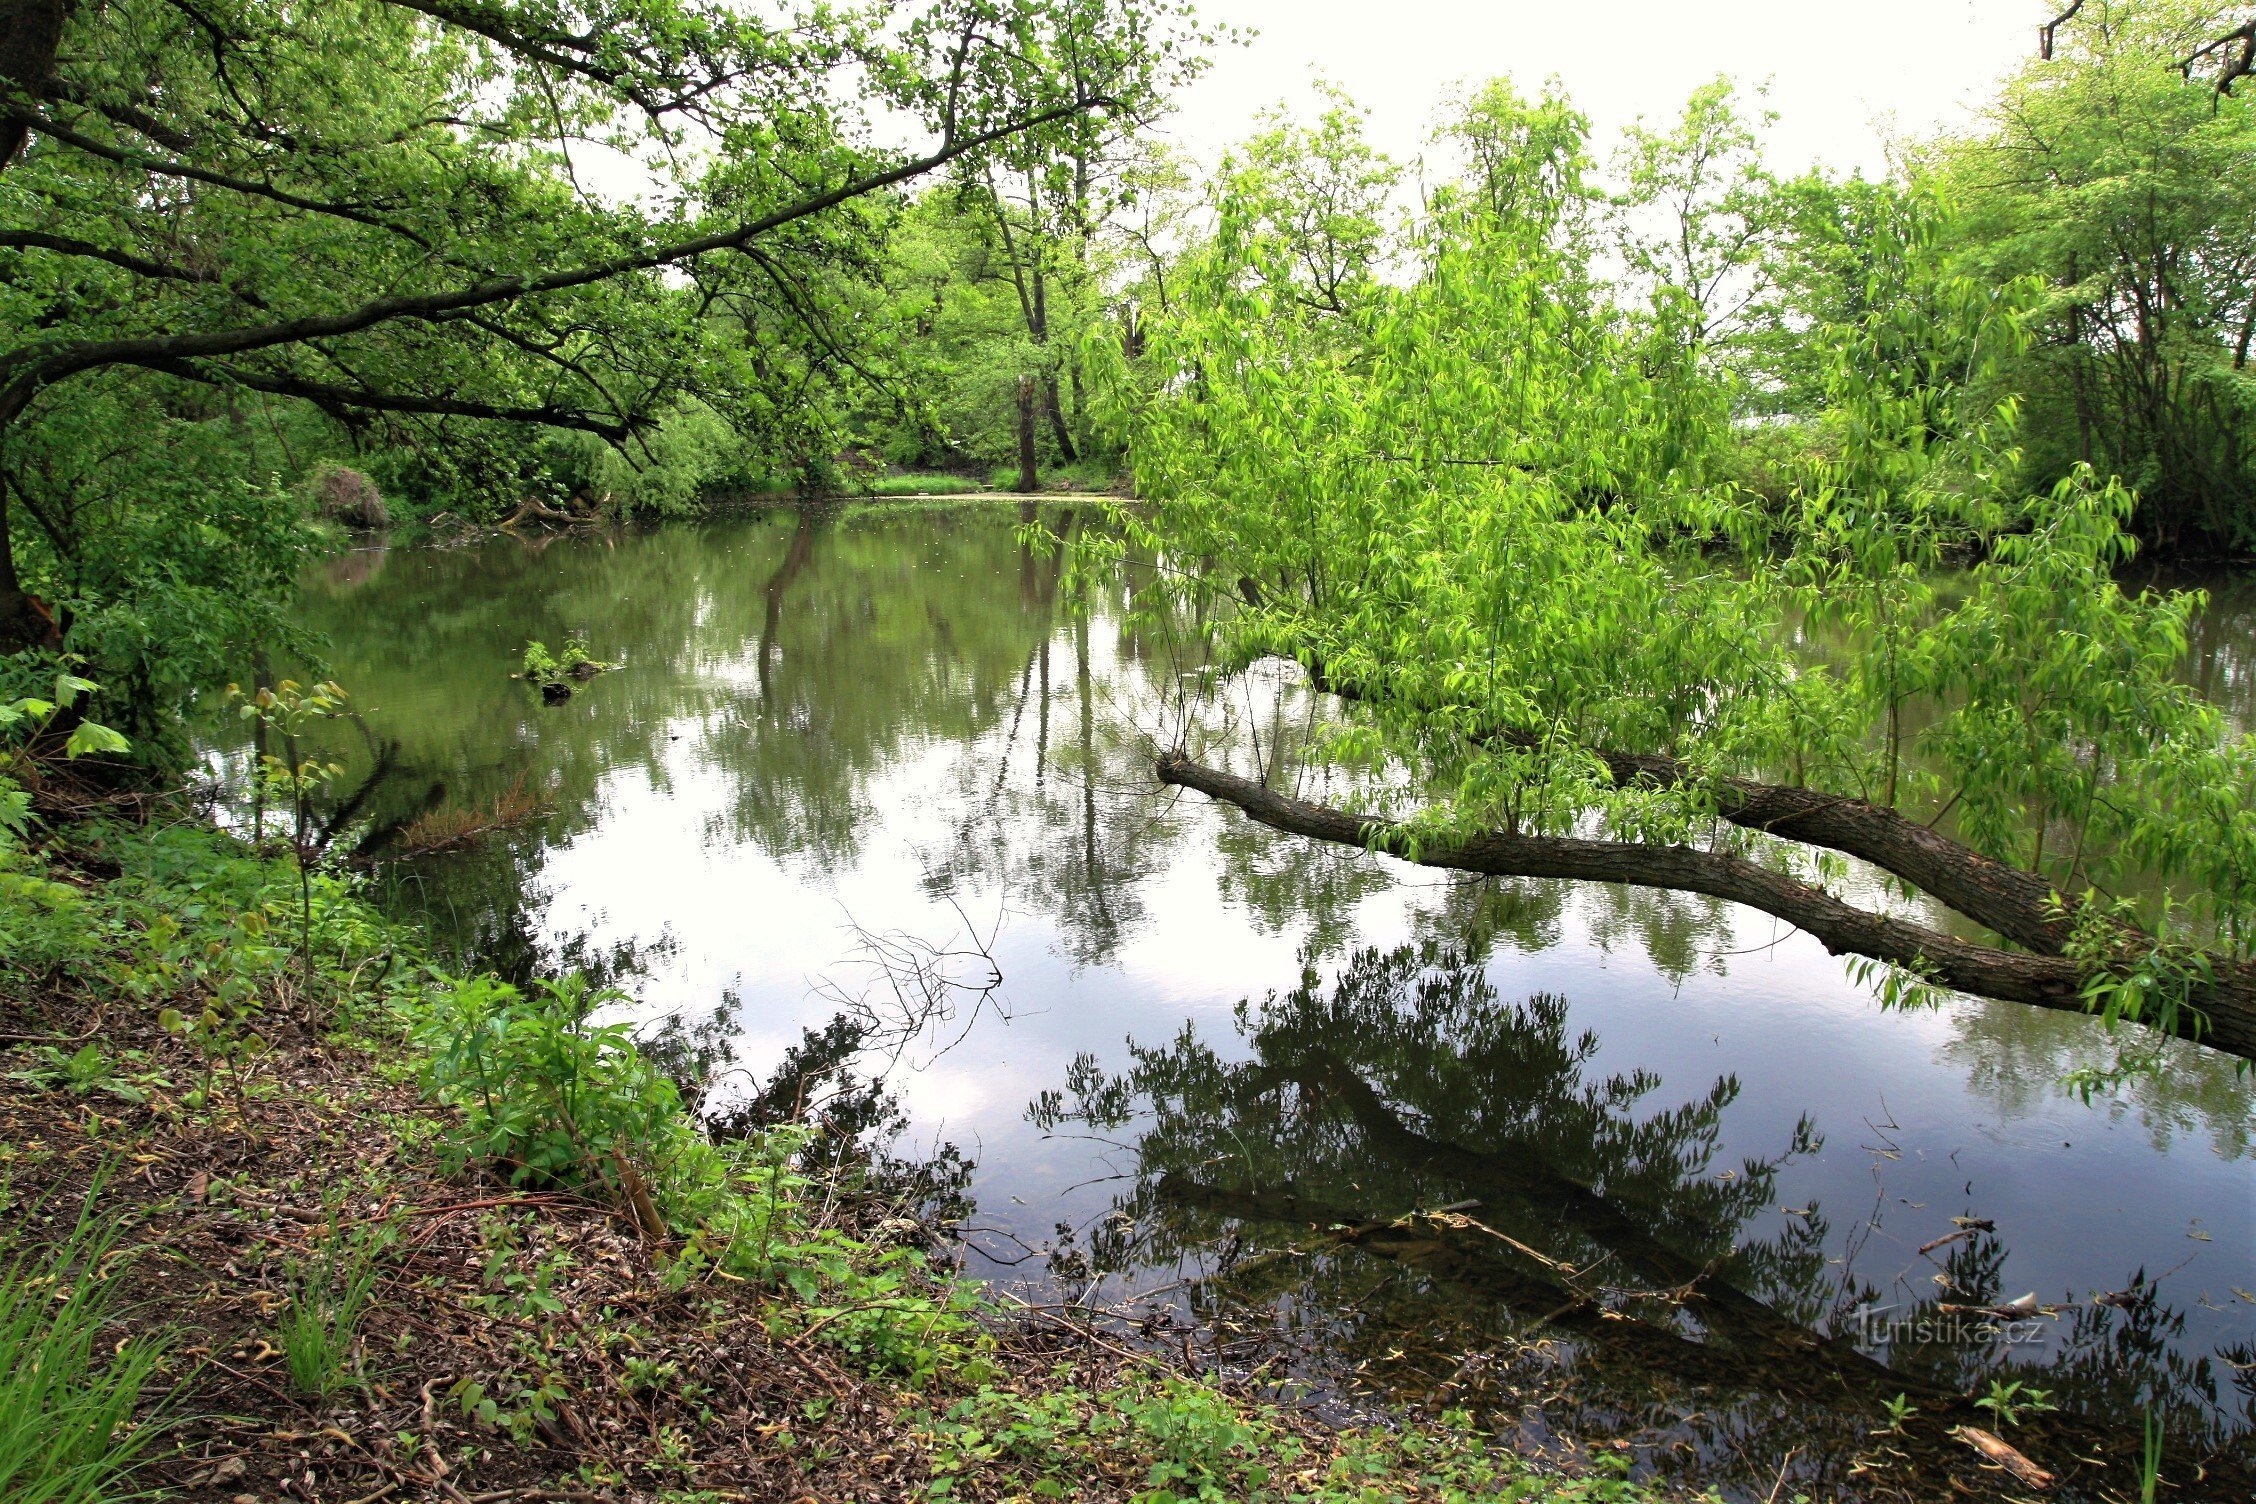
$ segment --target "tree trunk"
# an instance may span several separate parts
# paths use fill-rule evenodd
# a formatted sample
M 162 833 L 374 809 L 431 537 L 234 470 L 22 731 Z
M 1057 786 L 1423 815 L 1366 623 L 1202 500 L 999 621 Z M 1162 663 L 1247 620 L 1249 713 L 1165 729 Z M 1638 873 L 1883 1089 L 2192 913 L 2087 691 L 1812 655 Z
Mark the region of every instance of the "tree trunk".
M 1881 804 L 1809 788 L 1706 774 L 1669 757 L 1588 747 L 1618 786 L 1667 787 L 1691 785 L 1707 789 L 1721 819 L 1778 838 L 1834 850 L 1872 864 L 2007 939 L 2040 954 L 2059 956 L 2073 928 L 2077 907 L 2042 876 L 1995 860 Z M 1385 690 L 1335 678 L 1320 663 L 1306 666 L 1316 687 L 1349 700 L 1369 699 Z M 1475 731 L 1467 734 L 1476 743 L 1499 742 L 1535 748 L 1535 739 L 1508 732 Z M 1247 582 L 1248 599 L 1258 604 L 1259 588 Z
M 1939 986 L 1994 999 L 2088 1015 L 2084 967 L 2063 955 L 2036 955 L 1960 939 L 1928 926 L 1858 908 L 1795 878 L 1743 858 L 1682 846 L 1530 836 L 1492 830 L 1451 845 L 1412 850 L 1395 821 L 1289 799 L 1260 784 L 1168 753 L 1156 763 L 1161 782 L 1205 792 L 1273 828 L 1359 848 L 1390 852 L 1425 866 L 1495 875 L 1585 880 L 1697 893 L 1746 905 L 1804 929 L 1834 954 L 1852 954 L 1911 970 Z M 2241 1058 L 2256 1059 L 2256 965 L 2217 958 L 2207 979 L 2193 983 L 2169 1031 Z
M 1044 402 L 1062 463 L 1069 465 L 1078 463 L 1079 455 L 1063 411 L 1060 387 L 1055 371 L 1045 374 L 1043 381 Z
M 14 555 L 8 501 L 5 487 L 0 485 L 0 657 L 35 647 L 58 645 L 55 624 L 22 587 Z
M 1020 376 L 1017 395 L 1018 423 L 1019 475 L 1017 488 L 1020 493 L 1036 493 L 1039 489 L 1036 418 L 1037 389 L 1034 377 L 1030 374 Z
M 41 94 L 52 80 L 54 63 L 64 26 L 76 7 L 76 0 L 0 0 L 0 82 L 31 96 Z M 30 132 L 29 123 L 20 119 L 0 119 L 0 170 L 5 170 L 27 146 Z

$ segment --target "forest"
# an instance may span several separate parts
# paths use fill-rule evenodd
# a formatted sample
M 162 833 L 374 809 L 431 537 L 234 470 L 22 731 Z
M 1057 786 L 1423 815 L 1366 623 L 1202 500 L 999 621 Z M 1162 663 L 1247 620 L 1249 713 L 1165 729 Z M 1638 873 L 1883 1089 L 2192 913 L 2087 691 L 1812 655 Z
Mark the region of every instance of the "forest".
M 1962 123 L 1891 137 L 1884 172 L 1808 165 L 1763 79 L 1724 74 L 1626 124 L 1587 114 L 1565 85 L 1456 59 L 1411 154 L 1326 78 L 1214 153 L 1172 129 L 1188 90 L 1263 39 L 1220 1 L 0 0 L 0 1206 L 0 1501 L 506 1499 L 2224 1499 L 2256 1484 L 2256 634 L 2256 13 L 2206 0 L 2056 0 L 2030 7 L 2026 51 Z M 2051 1177 L 2126 1199 L 2080 1230 L 2020 1181 Z M 1957 1181 L 1919 1179 L 1996 1120 L 2016 1147 Z

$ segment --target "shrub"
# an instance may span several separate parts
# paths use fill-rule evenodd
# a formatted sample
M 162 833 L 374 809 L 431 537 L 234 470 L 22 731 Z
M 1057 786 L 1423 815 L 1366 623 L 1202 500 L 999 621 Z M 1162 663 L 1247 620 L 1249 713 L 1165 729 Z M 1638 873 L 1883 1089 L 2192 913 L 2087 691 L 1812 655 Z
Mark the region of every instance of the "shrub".
M 373 531 L 391 526 L 390 513 L 375 482 L 363 472 L 332 463 L 324 463 L 316 468 L 303 484 L 316 516 L 351 528 Z
M 495 1163 L 517 1184 L 608 1187 L 649 1232 L 665 1231 L 661 1200 L 681 1203 L 684 1191 L 706 1175 L 694 1162 L 714 1151 L 691 1126 L 674 1085 L 639 1054 L 626 1024 L 591 1024 L 591 1013 L 624 997 L 574 974 L 559 981 L 537 981 L 529 994 L 488 975 L 455 982 L 420 1027 L 434 1093 L 463 1112 L 464 1122 L 451 1147 L 457 1167 L 474 1159 Z

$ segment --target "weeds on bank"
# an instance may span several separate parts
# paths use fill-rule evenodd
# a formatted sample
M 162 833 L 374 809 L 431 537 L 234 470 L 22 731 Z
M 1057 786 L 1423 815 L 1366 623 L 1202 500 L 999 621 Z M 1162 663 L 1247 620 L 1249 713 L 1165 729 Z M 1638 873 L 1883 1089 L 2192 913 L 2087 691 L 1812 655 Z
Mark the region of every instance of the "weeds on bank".
M 1241 1403 L 1199 1381 L 1156 1370 L 1149 1376 L 1094 1393 L 1063 1382 L 1036 1392 L 987 1385 L 924 1421 L 934 1474 L 927 1498 L 956 1498 L 972 1478 L 999 1470 L 1026 1480 L 1030 1498 L 1075 1498 L 1075 1480 L 1093 1474 L 1135 1477 L 1140 1504 L 1380 1504 L 1410 1498 L 1456 1501 L 1542 1500 L 1552 1504 L 1627 1504 L 1652 1497 L 1626 1477 L 1627 1462 L 1602 1463 L 1598 1475 L 1578 1479 L 1536 1478 L 1491 1451 L 1469 1415 L 1450 1412 L 1422 1431 L 1348 1435 L 1320 1449 L 1278 1424 L 1263 1408 Z
M 977 479 L 946 473 L 878 475 L 868 482 L 868 494 L 877 497 L 947 496 L 979 493 L 986 488 Z
M 1093 1479 L 1135 1478 L 1140 1499 L 1286 1501 L 1488 1498 L 1596 1501 L 1645 1497 L 1615 1480 L 1531 1483 L 1468 1428 L 1317 1439 L 1297 1435 L 1282 1413 L 1155 1367 L 1108 1387 L 1029 1380 L 1007 1351 L 993 1306 L 911 1248 L 854 1237 L 837 1219 L 835 1186 L 807 1169 L 818 1131 L 790 1124 L 721 1144 L 702 1134 L 675 1088 L 611 1016 L 621 998 L 576 976 L 519 988 L 490 977 L 452 978 L 421 961 L 414 939 L 373 914 L 346 876 L 316 874 L 306 938 L 317 993 L 300 999 L 306 1018 L 368 1036 L 453 1111 L 384 1124 L 387 1136 L 456 1170 L 489 1170 L 522 1187 L 604 1201 L 641 1234 L 664 1288 L 720 1324 L 750 1318 L 793 1347 L 820 1345 L 845 1366 L 923 1397 L 922 1438 L 936 1499 L 1006 1481 L 1014 1494 L 1074 1498 Z M 50 983 L 160 1016 L 208 1062 L 205 1088 L 177 1095 L 147 1059 L 47 1046 L 10 1051 L 11 1073 L 83 1097 L 141 1093 L 151 1113 L 219 1111 L 210 1089 L 255 1090 L 267 1010 L 299 980 L 297 872 L 216 830 L 80 828 L 101 853 L 33 855 L 27 870 L 49 882 L 47 861 L 112 864 L 116 876 L 70 890 L 73 923 L 48 935 L 39 956 L 0 955 L 0 974 L 27 965 Z M 0 1471 L 0 1497 L 72 1504 L 117 1496 L 150 1431 L 123 1429 L 154 1370 L 158 1347 L 130 1343 L 110 1356 L 95 1279 L 52 1294 L 113 1251 L 106 1234 L 85 1233 L 43 1262 L 11 1272 L 0 1311 L 0 1466 L 43 1481 L 33 1493 Z M 272 1330 L 291 1384 L 306 1399 L 331 1399 L 359 1380 L 383 1247 L 379 1230 L 336 1230 L 292 1270 L 293 1295 Z M 543 1324 L 567 1304 L 571 1250 L 542 1244 L 539 1214 L 519 1211 L 481 1224 L 484 1270 L 470 1308 L 513 1323 Z M 538 1344 L 513 1347 L 502 1371 L 459 1374 L 439 1398 L 469 1421 L 522 1442 L 553 1434 L 572 1382 Z M 626 1342 L 622 1382 L 689 1395 L 695 1378 Z M 695 1456 L 695 1435 L 671 1427 L 642 1461 L 662 1469 Z M 0 897 L 0 928 L 22 927 L 25 904 Z M 820 1469 L 830 1443 L 813 1437 L 797 1456 Z M 17 1416 L 81 1415 L 63 1429 Z
M 295 1391 L 310 1399 L 323 1399 L 348 1386 L 360 1329 L 381 1273 L 376 1258 L 385 1240 L 380 1227 L 354 1231 L 333 1231 L 309 1260 L 296 1269 L 292 1294 L 276 1337 Z
M 144 1452 L 163 1431 L 162 1418 L 133 1425 L 134 1414 L 164 1355 L 163 1344 L 145 1339 L 119 1341 L 110 1326 L 111 1261 L 117 1250 L 119 1229 L 93 1215 L 99 1181 L 69 1236 L 39 1251 L 19 1253 L 0 1269 L 0 1498 L 15 1504 L 95 1504 L 138 1496 L 123 1488 Z
M 921 1377 L 935 1371 L 970 1328 L 971 1294 L 935 1277 L 912 1249 L 873 1246 L 815 1219 L 815 1187 L 797 1165 L 813 1131 L 786 1124 L 729 1144 L 714 1143 L 695 1126 L 674 1084 L 636 1048 L 628 1024 L 599 1022 L 603 1010 L 625 999 L 575 975 L 521 989 L 488 976 L 445 981 L 419 1014 L 416 1031 L 432 1093 L 461 1114 L 441 1149 L 451 1169 L 490 1163 L 520 1187 L 574 1190 L 612 1202 L 665 1256 L 669 1281 L 681 1289 L 712 1271 L 789 1290 L 812 1332 L 874 1371 Z

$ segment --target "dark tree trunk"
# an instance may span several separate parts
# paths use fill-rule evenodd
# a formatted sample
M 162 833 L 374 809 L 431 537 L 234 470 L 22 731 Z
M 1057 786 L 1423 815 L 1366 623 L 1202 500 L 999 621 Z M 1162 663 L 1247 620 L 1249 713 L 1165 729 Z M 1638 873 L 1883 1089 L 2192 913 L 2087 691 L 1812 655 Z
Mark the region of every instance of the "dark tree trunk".
M 22 587 L 14 554 L 6 487 L 0 485 L 0 657 L 35 647 L 58 645 L 55 624 Z
M 0 0 L 0 82 L 32 95 L 41 94 L 52 80 L 54 63 L 64 26 L 76 7 L 76 0 Z M 4 170 L 27 147 L 29 124 L 20 119 L 0 119 L 0 170 Z
M 1531 836 L 1492 830 L 1451 845 L 1422 848 L 1414 859 L 1419 865 L 1496 875 L 1596 881 L 1702 894 L 1746 905 L 1804 929 L 1834 954 L 1853 954 L 1908 969 L 1943 987 L 1998 1000 L 2087 1014 L 2085 967 L 2061 954 L 2036 954 L 1968 941 L 1921 924 L 1856 907 L 1793 877 L 1744 858 L 1682 846 Z M 1342 844 L 1402 854 L 1397 822 L 1289 799 L 1258 783 L 1169 754 L 1156 764 L 1161 782 L 1199 790 L 1276 829 Z M 2256 1059 L 2256 965 L 2217 958 L 2207 979 L 2193 984 L 2169 1031 L 2241 1058 Z M 1969 872 L 1969 887 L 1985 889 L 1994 874 Z
M 1017 487 L 1020 493 L 1036 493 L 1039 489 L 1036 416 L 1037 388 L 1033 375 L 1022 375 L 1019 380 L 1017 397 L 1018 411 L 1018 443 L 1020 472 Z
M 1069 465 L 1078 463 L 1079 454 L 1064 414 L 1059 383 L 1055 372 L 1044 376 L 1043 387 L 1044 402 L 1062 463 Z

